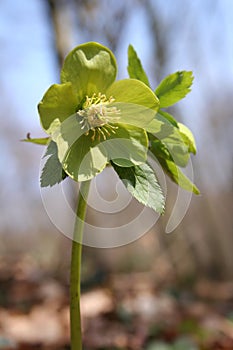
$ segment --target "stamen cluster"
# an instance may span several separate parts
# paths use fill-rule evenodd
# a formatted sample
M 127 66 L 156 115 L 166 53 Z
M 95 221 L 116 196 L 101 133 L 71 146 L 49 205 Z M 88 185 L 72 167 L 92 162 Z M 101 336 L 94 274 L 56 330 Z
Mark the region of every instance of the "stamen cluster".
M 81 126 L 81 129 L 86 129 L 85 135 L 89 135 L 89 131 L 92 130 L 93 134 L 91 139 L 94 141 L 97 135 L 98 139 L 99 141 L 102 135 L 104 140 L 113 133 L 115 133 L 115 131 L 118 127 L 109 123 L 114 123 L 118 122 L 120 118 L 118 115 L 120 111 L 116 107 L 112 106 L 107 106 L 111 103 L 115 101 L 113 97 L 107 98 L 106 95 L 100 93 L 97 95 L 94 93 L 92 97 L 85 96 L 87 97 L 83 105 L 83 109 L 79 110 L 77 114 L 80 118 L 79 122 Z

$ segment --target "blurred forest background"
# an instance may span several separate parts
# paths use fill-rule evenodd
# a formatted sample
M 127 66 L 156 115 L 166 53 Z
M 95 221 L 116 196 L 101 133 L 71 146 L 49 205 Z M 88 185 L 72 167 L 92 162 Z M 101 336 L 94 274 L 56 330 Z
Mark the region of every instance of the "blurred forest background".
M 179 121 L 186 123 L 192 130 L 197 140 L 198 154 L 192 161 L 194 166 L 194 180 L 201 191 L 201 196 L 193 197 L 185 218 L 172 234 L 164 234 L 165 228 L 172 209 L 176 190 L 168 181 L 167 212 L 148 233 L 137 241 L 127 246 L 105 250 L 84 247 L 83 270 L 83 300 L 86 349 L 165 349 L 156 345 L 158 337 L 163 345 L 187 340 L 178 338 L 190 332 L 197 342 L 190 345 L 175 345 L 166 349 L 233 349 L 233 256 L 233 219 L 233 147 L 232 143 L 233 123 L 233 6 L 232 0 L 198 0 L 194 1 L 174 0 L 117 0 L 46 0 L 18 1 L 0 1 L 0 61 L 1 65 L 0 82 L 1 94 L 0 165 L 0 349 L 7 349 L 18 343 L 21 349 L 41 348 L 54 349 L 63 349 L 68 343 L 68 311 L 67 307 L 71 242 L 58 231 L 50 221 L 42 204 L 39 185 L 39 166 L 43 148 L 18 142 L 30 132 L 33 137 L 44 136 L 41 131 L 36 107 L 46 89 L 53 83 L 59 82 L 59 69 L 67 53 L 75 46 L 87 41 L 97 41 L 111 48 L 115 54 L 119 64 L 118 78 L 127 77 L 127 46 L 132 43 L 138 54 L 154 88 L 167 75 L 178 70 L 192 70 L 195 77 L 192 93 L 172 110 Z M 204 322 L 206 327 L 218 334 L 217 339 L 211 337 L 209 348 L 200 329 L 199 318 Z M 88 216 L 102 225 L 98 212 L 90 209 Z M 172 332 L 168 333 L 164 320 L 173 319 Z M 154 322 L 159 315 L 165 315 L 162 324 Z M 109 339 L 105 333 L 107 326 L 110 332 Z M 108 183 L 103 191 L 109 191 Z M 49 305 L 50 313 L 45 313 Z M 203 321 L 208 313 L 209 319 Z

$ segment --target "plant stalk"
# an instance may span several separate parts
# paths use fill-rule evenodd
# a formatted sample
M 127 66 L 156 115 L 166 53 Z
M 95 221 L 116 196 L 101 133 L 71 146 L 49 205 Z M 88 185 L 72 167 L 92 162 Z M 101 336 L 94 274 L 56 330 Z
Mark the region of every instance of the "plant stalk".
M 74 228 L 72 248 L 71 266 L 70 277 L 70 322 L 71 344 L 71 350 L 82 350 L 82 333 L 81 324 L 80 301 L 80 295 L 81 273 L 82 242 L 84 225 L 85 215 L 86 217 L 87 202 L 86 200 L 88 195 L 91 181 L 81 182 L 77 203 L 76 218 Z

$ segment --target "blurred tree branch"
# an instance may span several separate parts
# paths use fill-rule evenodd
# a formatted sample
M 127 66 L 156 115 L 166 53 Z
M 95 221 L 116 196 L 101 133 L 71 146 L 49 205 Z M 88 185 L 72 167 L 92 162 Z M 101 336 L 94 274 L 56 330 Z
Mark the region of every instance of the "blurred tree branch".
M 54 46 L 58 62 L 60 66 L 61 66 L 65 56 L 72 46 L 72 23 L 68 9 L 69 9 L 70 1 L 58 0 L 46 0 L 48 7 L 49 11 L 49 15 L 52 21 L 54 32 Z

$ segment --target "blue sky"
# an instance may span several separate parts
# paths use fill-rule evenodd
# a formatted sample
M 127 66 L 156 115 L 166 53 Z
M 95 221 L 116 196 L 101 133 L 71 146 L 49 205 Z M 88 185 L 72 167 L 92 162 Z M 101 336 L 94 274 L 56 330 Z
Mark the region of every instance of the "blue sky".
M 2 49 L 0 58 L 2 67 L 4 66 L 1 76 L 1 84 L 5 95 L 9 96 L 12 101 L 17 112 L 16 116 L 21 124 L 27 124 L 27 129 L 33 128 L 38 124 L 36 106 L 46 87 L 50 85 L 55 80 L 56 74 L 56 68 L 52 53 L 51 43 L 52 39 L 52 34 L 47 20 L 43 1 L 36 0 L 28 1 L 27 0 L 17 1 L 9 0 L 0 3 L 0 38 Z

